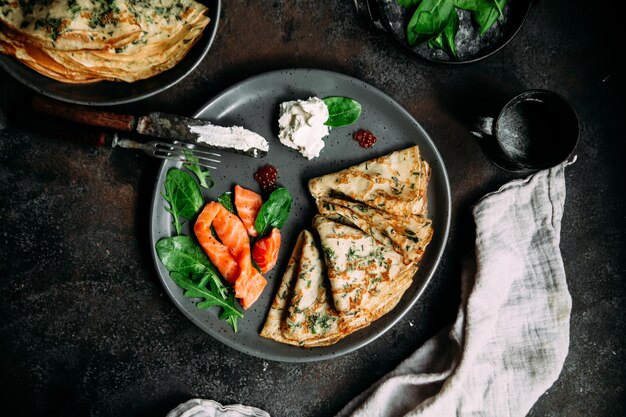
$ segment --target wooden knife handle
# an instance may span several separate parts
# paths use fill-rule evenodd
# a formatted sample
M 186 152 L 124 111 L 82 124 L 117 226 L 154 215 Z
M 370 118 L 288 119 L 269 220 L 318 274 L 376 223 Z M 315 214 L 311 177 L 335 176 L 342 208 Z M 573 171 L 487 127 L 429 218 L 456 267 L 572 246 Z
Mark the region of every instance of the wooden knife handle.
M 31 101 L 31 108 L 37 112 L 47 114 L 56 117 L 75 122 L 88 125 L 114 129 L 120 131 L 134 131 L 137 123 L 137 117 L 132 115 L 126 115 L 92 109 L 82 106 L 60 102 L 48 99 L 41 96 L 35 96 Z
M 12 124 L 26 131 L 36 133 L 47 138 L 57 139 L 70 142 L 86 144 L 92 146 L 111 146 L 112 142 L 113 136 L 110 132 L 106 133 L 99 129 L 86 125 L 75 125 L 67 123 L 62 119 L 55 117 L 29 111 L 19 111 L 14 114 L 10 120 Z

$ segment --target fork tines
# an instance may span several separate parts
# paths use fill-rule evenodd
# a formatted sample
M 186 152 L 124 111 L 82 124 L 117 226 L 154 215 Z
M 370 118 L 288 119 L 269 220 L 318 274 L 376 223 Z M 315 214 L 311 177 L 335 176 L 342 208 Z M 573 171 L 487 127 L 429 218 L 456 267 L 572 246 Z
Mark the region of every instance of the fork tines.
M 199 166 L 211 169 L 218 169 L 215 165 L 220 163 L 220 154 L 207 150 L 193 144 L 176 141 L 170 143 L 154 141 L 148 144 L 152 146 L 152 155 L 156 157 L 174 160 L 189 164 L 195 164 Z
M 118 147 L 141 150 L 150 155 L 158 158 L 179 161 L 188 164 L 194 164 L 204 168 L 217 169 L 215 164 L 219 164 L 221 155 L 212 151 L 205 147 L 189 143 L 177 141 L 169 142 L 153 141 L 144 143 L 133 140 L 125 139 L 120 139 L 116 132 L 112 138 L 111 145 L 113 148 Z

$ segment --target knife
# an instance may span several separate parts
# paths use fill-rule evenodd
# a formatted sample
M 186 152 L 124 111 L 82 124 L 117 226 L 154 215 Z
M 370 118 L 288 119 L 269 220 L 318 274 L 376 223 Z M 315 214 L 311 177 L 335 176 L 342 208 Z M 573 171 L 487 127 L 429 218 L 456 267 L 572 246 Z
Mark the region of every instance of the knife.
M 31 101 L 31 106 L 35 111 L 78 123 L 130 132 L 136 132 L 140 134 L 165 139 L 191 143 L 199 146 L 239 153 L 254 157 L 262 157 L 266 155 L 269 149 L 269 143 L 261 135 L 239 126 L 224 127 L 216 125 L 204 120 L 157 112 L 153 112 L 142 116 L 127 115 L 91 109 L 76 105 L 53 101 L 37 95 Z

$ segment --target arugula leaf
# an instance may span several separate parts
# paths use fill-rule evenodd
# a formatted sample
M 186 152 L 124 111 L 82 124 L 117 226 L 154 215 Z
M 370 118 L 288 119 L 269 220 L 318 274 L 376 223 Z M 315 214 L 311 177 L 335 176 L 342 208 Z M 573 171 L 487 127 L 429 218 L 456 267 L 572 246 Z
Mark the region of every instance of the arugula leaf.
M 237 320 L 243 317 L 243 313 L 236 308 L 234 294 L 230 293 L 227 299 L 222 298 L 219 294 L 219 289 L 213 287 L 214 282 L 208 274 L 199 283 L 195 283 L 183 274 L 173 271 L 170 276 L 178 286 L 185 290 L 183 295 L 187 298 L 199 298 L 204 300 L 196 304 L 197 308 L 202 309 L 207 309 L 214 306 L 218 306 L 222 308 L 222 312 L 219 314 L 219 318 L 228 322 L 232 327 L 234 332 L 238 332 Z
M 201 186 L 206 189 L 212 188 L 216 184 L 212 177 L 210 173 L 209 169 L 205 169 L 201 168 L 198 164 L 199 160 L 190 150 L 185 150 L 184 153 L 189 163 L 184 163 L 183 166 L 191 171 L 195 174 L 199 181 Z
M 338 96 L 332 96 L 322 99 L 328 108 L 329 114 L 328 120 L 324 124 L 331 127 L 339 127 L 351 125 L 359 119 L 362 111 L 362 105 L 355 100 L 350 98 Z
M 440 49 L 448 53 L 457 60 L 458 58 L 455 41 L 455 37 L 458 31 L 459 23 L 458 13 L 454 10 L 451 14 L 450 19 L 444 30 L 435 38 L 431 38 L 428 42 L 428 47 Z
M 257 230 L 259 237 L 264 236 L 267 230 L 274 227 L 280 229 L 286 222 L 290 212 L 292 203 L 292 197 L 286 188 L 282 187 L 272 192 L 267 200 L 260 209 L 255 222 L 255 229 Z
M 160 239 L 156 245 L 156 249 L 158 257 L 169 272 L 171 277 L 177 285 L 186 290 L 184 296 L 188 298 L 201 298 L 205 299 L 197 304 L 197 308 L 204 309 L 214 306 L 218 306 L 222 308 L 219 318 L 228 322 L 236 333 L 237 329 L 237 320 L 244 315 L 236 308 L 234 294 L 232 288 L 225 286 L 217 271 L 200 246 L 190 236 L 174 236 Z
M 217 201 L 229 211 L 234 214 L 236 214 L 234 205 L 232 192 L 228 191 L 224 193 L 219 197 L 218 197 Z
M 172 215 L 177 234 L 181 233 L 182 219 L 192 219 L 202 207 L 204 203 L 201 191 L 199 186 L 189 174 L 177 168 L 172 168 L 167 173 L 164 185 L 165 193 L 161 193 L 162 196 L 170 205 L 164 209 Z
M 444 30 L 450 19 L 451 14 L 454 10 L 454 0 L 423 0 L 417 8 L 407 26 L 407 35 L 409 44 L 414 45 L 435 37 Z

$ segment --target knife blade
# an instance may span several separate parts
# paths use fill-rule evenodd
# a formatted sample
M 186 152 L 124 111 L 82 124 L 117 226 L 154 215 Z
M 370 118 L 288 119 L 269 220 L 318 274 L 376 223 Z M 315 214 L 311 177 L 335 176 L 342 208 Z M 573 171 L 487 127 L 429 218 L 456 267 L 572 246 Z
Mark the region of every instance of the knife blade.
M 215 125 L 207 121 L 169 114 L 155 112 L 138 118 L 136 129 L 138 133 L 165 139 L 175 139 L 223 150 L 229 150 L 246 154 L 255 157 L 263 157 L 269 149 L 269 144 L 263 137 L 256 133 L 239 126 L 226 127 Z
M 77 105 L 58 102 L 38 96 L 32 99 L 31 106 L 35 111 L 83 124 L 137 133 L 163 139 L 181 141 L 194 144 L 199 146 L 244 154 L 256 158 L 265 156 L 269 149 L 269 143 L 261 135 L 239 126 L 221 126 L 213 124 L 208 121 L 177 115 L 155 112 L 142 116 L 126 115 L 92 109 Z

